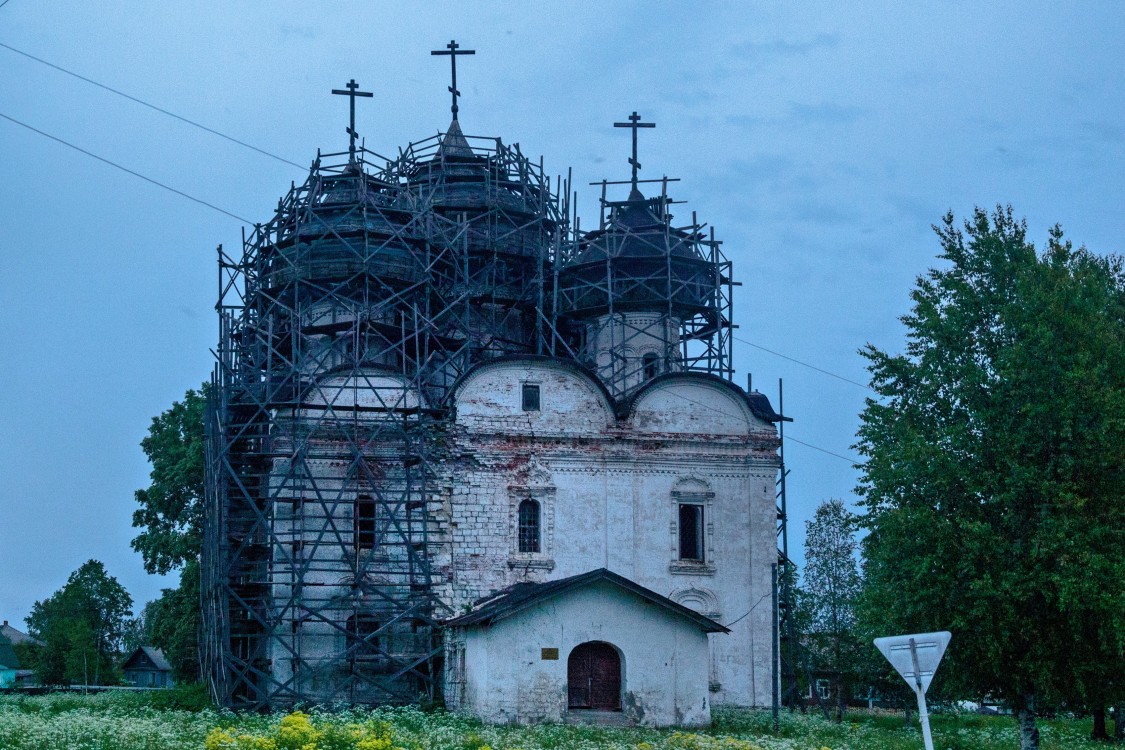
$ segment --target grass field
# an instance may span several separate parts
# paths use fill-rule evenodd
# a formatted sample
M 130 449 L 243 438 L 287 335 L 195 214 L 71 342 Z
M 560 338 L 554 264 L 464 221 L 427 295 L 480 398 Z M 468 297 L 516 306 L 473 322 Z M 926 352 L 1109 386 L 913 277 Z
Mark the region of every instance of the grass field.
M 599 748 L 634 750 L 916 750 L 923 746 L 918 726 L 905 727 L 901 716 L 854 714 L 840 726 L 815 716 L 783 713 L 780 733 L 772 734 L 769 712 L 716 709 L 714 726 L 704 732 L 562 726 L 494 727 L 443 712 L 426 713 L 416 709 L 317 711 L 295 717 L 244 715 L 198 707 L 198 702 L 182 693 L 175 695 L 104 694 L 92 696 L 62 694 L 34 697 L 0 697 L 0 747 L 4 750 L 276 750 L 460 750 L 592 750 Z M 934 746 L 939 750 L 1015 750 L 1019 745 L 1013 719 L 970 715 L 938 715 L 933 717 Z M 1043 750 L 1106 749 L 1106 744 L 1088 741 L 1089 721 L 1064 719 L 1042 722 Z

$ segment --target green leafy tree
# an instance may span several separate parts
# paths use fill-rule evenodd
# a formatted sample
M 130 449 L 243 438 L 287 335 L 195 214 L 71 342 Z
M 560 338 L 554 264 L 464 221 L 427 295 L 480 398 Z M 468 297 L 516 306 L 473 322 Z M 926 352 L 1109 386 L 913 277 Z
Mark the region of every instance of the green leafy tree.
M 107 574 L 101 561 L 89 560 L 70 576 L 66 584 L 48 599 L 36 602 L 26 620 L 30 634 L 45 644 L 35 652 L 33 667 L 41 684 L 114 684 L 117 680 L 116 664 L 131 611 L 132 599 L 116 579 Z
M 147 571 L 156 574 L 165 574 L 182 567 L 189 561 L 198 560 L 202 534 L 204 472 L 203 425 L 205 402 L 204 388 L 186 392 L 185 397 L 153 420 L 148 436 L 142 440 L 141 446 L 152 466 L 150 487 L 136 491 L 135 498 L 140 507 L 133 513 L 133 526 L 142 530 L 132 541 L 132 548 L 141 554 Z
M 944 265 L 918 278 L 911 312 L 903 317 L 908 339 L 904 355 L 891 355 L 869 345 L 864 351 L 879 399 L 866 402 L 857 448 L 866 458 L 861 480 L 869 534 L 863 542 L 866 581 L 860 615 L 889 633 L 950 629 L 955 636 L 939 676 L 965 695 L 1001 698 L 1016 709 L 1023 749 L 1038 748 L 1037 707 L 1062 701 L 1096 701 L 1109 706 L 1110 675 L 1125 665 L 1125 615 L 1119 582 L 1125 578 L 1125 492 L 1125 280 L 1121 261 L 1074 248 L 1055 227 L 1041 255 L 1027 239 L 1025 222 L 1014 220 L 1010 206 L 991 213 L 977 209 L 961 230 L 950 213 L 938 228 Z
M 856 624 L 855 608 L 862 585 L 856 557 L 858 546 L 854 535 L 856 521 L 840 499 L 831 499 L 820 504 L 811 520 L 806 522 L 805 565 L 803 573 L 802 604 L 807 613 L 808 640 L 818 665 L 831 673 L 836 700 L 835 721 L 842 722 L 847 696 L 857 664 L 858 643 L 855 632 Z
M 181 680 L 198 679 L 200 607 L 199 557 L 202 535 L 204 473 L 204 413 L 206 398 L 206 384 L 198 390 L 188 391 L 183 399 L 154 419 L 141 445 L 152 466 L 150 487 L 136 491 L 135 497 L 140 507 L 133 513 L 133 526 L 142 530 L 132 541 L 132 548 L 141 553 L 147 572 L 163 574 L 179 570 L 180 582 L 177 588 L 164 590 L 161 597 L 146 605 L 142 617 L 141 633 L 145 641 L 162 649 Z

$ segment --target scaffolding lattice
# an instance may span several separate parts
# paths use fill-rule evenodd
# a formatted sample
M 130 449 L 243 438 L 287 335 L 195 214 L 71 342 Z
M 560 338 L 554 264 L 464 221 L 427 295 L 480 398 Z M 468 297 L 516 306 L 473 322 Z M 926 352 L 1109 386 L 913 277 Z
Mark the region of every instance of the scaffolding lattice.
M 724 257 L 711 229 L 699 223 L 693 213 L 691 222 L 682 226 L 673 225 L 667 179 L 648 181 L 634 179 L 629 183 L 602 182 L 600 227 L 583 235 L 561 256 L 557 288 L 558 326 L 572 338 L 580 357 L 617 396 L 626 395 L 658 375 L 670 372 L 691 371 L 708 373 L 732 380 L 732 264 Z M 626 200 L 608 200 L 608 185 L 632 185 Z M 657 197 L 645 198 L 638 186 L 647 182 L 659 183 L 661 191 Z
M 356 145 L 353 120 L 349 152 L 318 156 L 304 184 L 293 186 L 268 223 L 254 227 L 236 256 L 219 249 L 219 343 L 207 415 L 207 488 L 203 572 L 204 617 L 203 664 L 213 695 L 223 705 L 245 708 L 283 707 L 300 702 L 406 703 L 436 698 L 441 664 L 438 631 L 450 598 L 451 551 L 446 503 L 456 462 L 445 455 L 452 388 L 476 363 L 503 356 L 533 354 L 580 361 L 622 398 L 661 373 L 692 370 L 731 379 L 731 269 L 712 233 L 696 220 L 674 227 L 665 178 L 659 198 L 643 199 L 636 186 L 624 202 L 604 199 L 600 229 L 581 235 L 571 209 L 569 178 L 552 184 L 539 164 L 497 139 L 464 136 L 455 118 L 448 130 L 384 158 Z
M 363 703 L 411 702 L 434 696 L 443 562 L 448 561 L 439 478 L 448 389 L 476 362 L 509 353 L 547 353 L 555 344 L 542 315 L 553 250 L 565 228 L 565 216 L 539 165 L 497 140 L 468 141 L 455 123 L 447 134 L 410 146 L 396 159 L 384 159 L 364 150 L 318 157 L 305 183 L 290 190 L 271 221 L 246 236 L 239 258 L 220 251 L 220 340 L 208 419 L 208 496 L 204 551 L 204 665 L 214 696 L 226 706 L 260 707 L 340 700 Z

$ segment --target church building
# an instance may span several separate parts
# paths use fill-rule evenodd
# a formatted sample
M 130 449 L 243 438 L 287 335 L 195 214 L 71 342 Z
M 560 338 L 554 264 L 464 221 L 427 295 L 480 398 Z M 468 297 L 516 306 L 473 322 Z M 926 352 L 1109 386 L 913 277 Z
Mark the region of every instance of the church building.
M 455 66 L 465 51 L 452 41 L 444 51 L 453 73 L 452 121 L 445 131 L 382 158 L 357 143 L 355 81 L 335 93 L 350 97 L 349 151 L 316 157 L 306 181 L 289 191 L 270 220 L 255 227 L 238 254 L 219 249 L 220 337 L 207 417 L 207 494 L 203 564 L 205 676 L 217 701 L 228 706 L 257 708 L 343 701 L 366 704 L 432 701 L 497 722 L 590 721 L 648 725 L 706 725 L 713 705 L 768 706 L 776 682 L 772 565 L 777 562 L 778 415 L 764 395 L 734 385 L 731 357 L 732 269 L 711 229 L 673 215 L 668 178 L 641 180 L 637 132 L 650 126 L 635 113 L 618 125 L 633 133 L 630 179 L 600 183 L 602 212 L 596 229 L 580 231 L 568 181 L 554 181 L 514 143 L 465 135 L 460 125 Z

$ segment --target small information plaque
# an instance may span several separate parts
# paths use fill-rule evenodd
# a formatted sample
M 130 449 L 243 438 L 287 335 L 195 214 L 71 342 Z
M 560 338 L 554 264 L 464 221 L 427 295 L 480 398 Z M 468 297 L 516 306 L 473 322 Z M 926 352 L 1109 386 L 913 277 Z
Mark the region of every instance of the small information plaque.
M 541 660 L 559 660 L 559 648 L 541 648 Z

